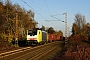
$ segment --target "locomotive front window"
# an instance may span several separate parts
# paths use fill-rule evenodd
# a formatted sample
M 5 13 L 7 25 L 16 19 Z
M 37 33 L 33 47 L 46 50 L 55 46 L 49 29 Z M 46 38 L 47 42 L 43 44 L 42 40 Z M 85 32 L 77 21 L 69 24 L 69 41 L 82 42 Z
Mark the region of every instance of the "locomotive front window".
M 32 31 L 30 30 L 28 30 L 28 35 L 31 35 L 32 33 Z
M 37 35 L 37 30 L 33 30 L 33 35 Z
M 37 35 L 37 30 L 28 30 L 28 35 Z

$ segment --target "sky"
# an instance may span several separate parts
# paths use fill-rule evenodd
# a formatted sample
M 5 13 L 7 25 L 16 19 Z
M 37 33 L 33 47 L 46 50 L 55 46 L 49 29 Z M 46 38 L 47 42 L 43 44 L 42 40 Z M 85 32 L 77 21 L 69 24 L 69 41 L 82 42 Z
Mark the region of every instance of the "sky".
M 38 22 L 38 27 L 41 27 L 43 25 L 46 27 L 52 27 L 56 30 L 59 31 L 57 30 L 61 30 L 65 35 L 65 23 L 63 22 L 62 21 L 65 21 L 65 15 L 62 15 L 62 14 L 67 12 L 67 24 L 68 30 L 70 33 L 72 26 L 72 25 L 74 22 L 75 14 L 79 13 L 85 16 L 86 18 L 86 22 L 89 22 L 90 24 L 90 0 L 11 0 L 11 1 L 13 4 L 18 3 L 19 5 L 27 10 L 31 10 L 34 11 L 35 15 L 34 19 Z M 61 20 L 63 20 L 61 21 L 57 21 L 56 17 L 57 18 L 60 19 Z M 51 17 L 52 16 L 54 17 Z M 46 20 L 48 21 L 45 21 Z M 53 21 L 50 21 L 51 20 Z

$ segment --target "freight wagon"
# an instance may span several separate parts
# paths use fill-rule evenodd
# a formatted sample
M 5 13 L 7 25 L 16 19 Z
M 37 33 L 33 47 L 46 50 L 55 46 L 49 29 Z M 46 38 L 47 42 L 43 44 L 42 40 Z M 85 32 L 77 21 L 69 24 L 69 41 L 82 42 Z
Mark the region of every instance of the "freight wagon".
M 60 35 L 54 34 L 48 34 L 48 42 L 59 41 L 60 41 Z
M 55 34 L 48 34 L 48 42 L 53 42 L 56 38 L 55 39 Z
M 60 41 L 61 37 L 60 39 L 61 36 L 60 35 L 56 35 L 56 41 Z

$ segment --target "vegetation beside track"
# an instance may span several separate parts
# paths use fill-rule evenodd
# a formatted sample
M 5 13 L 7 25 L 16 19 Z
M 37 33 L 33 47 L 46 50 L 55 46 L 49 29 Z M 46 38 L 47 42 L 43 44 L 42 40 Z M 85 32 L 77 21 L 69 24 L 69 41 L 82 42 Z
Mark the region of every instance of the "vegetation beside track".
M 52 60 L 89 60 L 90 58 L 90 51 L 89 53 L 90 49 L 90 43 L 85 41 L 82 42 L 78 44 L 74 42 L 70 42 L 65 45 L 65 47 L 62 47 L 62 50 L 58 52 L 56 56 L 54 56 Z M 63 46 L 63 45 L 62 44 L 62 46 Z

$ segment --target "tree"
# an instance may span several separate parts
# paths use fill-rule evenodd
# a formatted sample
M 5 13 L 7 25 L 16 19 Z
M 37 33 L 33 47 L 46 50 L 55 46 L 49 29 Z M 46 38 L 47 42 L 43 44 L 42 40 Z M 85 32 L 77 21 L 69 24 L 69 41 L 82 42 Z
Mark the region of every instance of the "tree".
M 75 15 L 75 22 L 73 24 L 72 31 L 73 35 L 76 34 L 82 34 L 83 31 L 82 30 L 86 27 L 84 27 L 86 23 L 86 21 L 85 16 L 80 14 L 81 13 L 79 13 Z
M 34 19 L 34 12 L 32 10 L 28 11 L 25 9 L 20 7 L 20 5 L 16 4 L 12 5 L 11 1 L 10 0 L 6 0 L 4 5 L 3 2 L 0 1 L 0 34 L 1 32 L 0 36 L 3 36 L 4 34 L 5 39 L 4 40 L 7 38 L 7 40 L 11 40 L 12 39 L 8 39 L 8 38 L 12 36 L 14 39 L 15 37 L 14 36 L 16 32 L 16 17 L 18 15 L 17 19 L 18 21 L 18 27 L 19 33 L 18 31 L 19 35 L 18 37 L 20 37 L 20 36 L 25 34 L 26 33 L 22 34 L 20 33 L 25 32 L 27 32 L 25 31 L 33 28 L 36 28 L 37 23 Z M 27 14 L 32 14 L 30 16 Z M 30 13 L 27 13 L 28 12 Z M 16 14 L 17 12 L 17 15 Z
M 55 33 L 55 31 L 53 27 L 51 27 L 47 30 L 49 34 L 50 32 L 51 34 Z
M 90 24 L 88 22 L 86 25 L 86 21 L 85 16 L 78 13 L 78 14 L 75 15 L 75 22 L 73 23 L 72 30 L 72 36 L 74 37 L 74 41 L 75 39 L 78 43 L 79 42 L 83 40 L 88 40 L 90 34 L 89 29 L 90 31 Z M 76 40 L 76 38 L 77 38 L 77 39 Z
M 4 7 L 2 2 L 0 0 L 0 29 L 1 31 L 3 27 L 4 19 L 5 19 L 3 14 L 4 10 Z
M 88 40 L 90 43 L 90 23 L 87 23 L 85 26 L 85 30 L 84 28 L 87 38 L 88 36 Z
M 58 35 L 63 36 L 63 33 L 60 29 L 59 31 L 55 31 L 55 34 Z
M 41 25 L 43 26 L 39 29 L 45 30 L 45 26 Z
M 28 10 L 30 11 L 27 11 L 27 15 L 28 15 L 30 19 L 34 20 L 34 16 L 35 14 L 32 10 Z
M 85 23 L 86 25 L 86 20 L 84 15 L 82 15 L 79 13 L 75 15 L 75 23 L 79 28 L 80 29 L 84 28 Z
M 79 33 L 79 27 L 74 23 L 73 22 L 72 31 L 72 35 L 80 34 Z
M 28 10 L 28 12 L 25 8 L 21 8 L 20 5 L 16 4 L 12 5 L 14 6 L 14 10 L 18 13 L 19 27 L 21 33 L 23 32 L 21 32 L 23 28 L 24 32 L 27 32 L 25 31 L 31 29 L 36 28 L 37 23 L 34 19 L 34 12 L 32 10 Z M 23 33 L 22 35 L 24 35 Z

